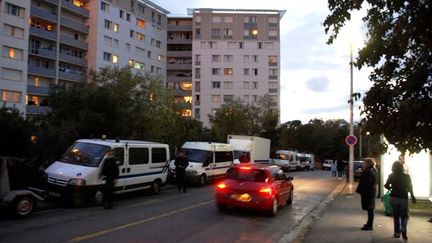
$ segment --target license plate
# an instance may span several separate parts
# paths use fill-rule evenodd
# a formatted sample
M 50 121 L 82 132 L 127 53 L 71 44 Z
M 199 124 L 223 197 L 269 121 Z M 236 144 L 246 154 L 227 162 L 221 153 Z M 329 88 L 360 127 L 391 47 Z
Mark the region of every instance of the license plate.
M 233 194 L 232 193 L 231 198 L 237 201 L 244 202 L 248 202 L 252 200 L 252 198 L 250 194 L 246 193 L 242 194 Z
M 48 194 L 50 196 L 56 197 L 60 198 L 61 196 L 61 194 L 57 192 L 55 192 L 49 191 Z

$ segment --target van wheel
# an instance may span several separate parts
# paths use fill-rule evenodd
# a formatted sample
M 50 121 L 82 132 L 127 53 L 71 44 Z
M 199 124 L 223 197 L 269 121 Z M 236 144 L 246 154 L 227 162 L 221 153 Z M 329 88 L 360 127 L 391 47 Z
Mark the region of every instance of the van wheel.
M 12 203 L 10 208 L 12 215 L 16 217 L 21 218 L 27 217 L 31 215 L 36 207 L 36 199 L 30 196 L 22 196 L 24 197 L 19 197 L 15 199 Z
M 160 182 L 158 181 L 154 181 L 151 188 L 151 193 L 154 195 L 158 194 L 160 191 Z
M 93 197 L 93 201 L 95 205 L 102 205 L 104 198 L 103 192 L 102 190 L 98 190 L 94 193 Z
M 202 174 L 199 179 L 199 186 L 204 186 L 206 184 L 207 180 L 207 178 L 205 174 Z

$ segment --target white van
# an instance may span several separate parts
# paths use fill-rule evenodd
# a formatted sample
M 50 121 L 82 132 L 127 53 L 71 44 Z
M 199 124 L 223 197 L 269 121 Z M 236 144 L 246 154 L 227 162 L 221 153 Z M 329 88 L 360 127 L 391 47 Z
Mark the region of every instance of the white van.
M 270 159 L 270 146 L 271 142 L 269 139 L 255 136 L 231 135 L 227 135 L 227 143 L 233 145 L 234 153 L 234 163 L 238 164 L 240 163 L 239 159 L 242 154 L 246 153 L 250 159 L 249 163 L 259 163 L 268 164 Z
M 190 165 L 186 169 L 186 177 L 188 182 L 197 183 L 200 185 L 204 185 L 209 180 L 225 177 L 227 170 L 233 165 L 233 146 L 229 144 L 209 142 L 187 142 L 180 148 L 185 151 Z M 174 160 L 172 160 L 170 164 L 170 175 L 175 179 L 175 169 Z
M 297 155 L 297 152 L 288 150 L 277 150 L 275 154 L 275 158 L 272 159 L 272 164 L 278 165 L 284 171 L 293 170 L 291 169 L 297 170 L 301 169 L 301 165 Z
M 314 158 L 313 154 L 305 153 L 298 153 L 298 158 L 300 162 L 301 169 L 306 170 L 314 170 Z
M 66 152 L 60 160 L 55 162 L 45 170 L 48 187 L 48 192 L 51 196 L 71 199 L 73 203 L 79 205 L 88 200 L 101 204 L 103 197 L 102 189 L 104 182 L 100 177 L 101 168 L 102 168 L 106 154 L 109 149 L 113 149 L 115 158 L 119 167 L 119 178 L 115 186 L 114 193 L 118 194 L 121 193 L 146 189 L 151 189 L 152 193 L 156 194 L 160 191 L 160 186 L 164 185 L 167 179 L 169 159 L 169 145 L 145 141 L 119 140 L 81 139 L 75 142 Z

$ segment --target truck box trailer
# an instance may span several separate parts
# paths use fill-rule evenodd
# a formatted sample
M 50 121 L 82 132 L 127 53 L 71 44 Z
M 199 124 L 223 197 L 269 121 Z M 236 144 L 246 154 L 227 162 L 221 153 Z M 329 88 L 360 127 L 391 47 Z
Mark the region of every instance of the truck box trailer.
M 255 136 L 233 135 L 227 135 L 227 143 L 233 145 L 234 151 L 234 163 L 240 163 L 240 157 L 244 156 L 248 157 L 250 163 L 261 163 L 268 164 L 270 159 L 270 139 Z

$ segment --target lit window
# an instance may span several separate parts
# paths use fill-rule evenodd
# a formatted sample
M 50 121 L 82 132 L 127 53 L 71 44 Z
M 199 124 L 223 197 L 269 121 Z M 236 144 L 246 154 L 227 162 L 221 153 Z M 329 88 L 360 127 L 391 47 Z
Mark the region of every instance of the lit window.
M 113 30 L 115 31 L 113 32 L 118 32 L 119 30 L 119 25 L 115 23 L 114 26 Z
M 5 102 L 20 103 L 21 103 L 21 92 L 12 91 L 2 90 L 1 93 L 1 101 Z
M 179 84 L 181 89 L 186 91 L 188 90 L 192 90 L 192 83 L 188 82 L 183 82 Z
M 257 36 L 258 34 L 258 30 L 257 29 L 253 29 L 251 33 L 252 33 L 252 36 Z
M 192 97 L 190 96 L 185 96 L 184 99 L 185 103 L 191 103 L 192 101 Z
M 80 0 L 73 0 L 73 4 L 78 7 L 83 7 L 84 3 Z
M 224 75 L 233 75 L 233 69 L 231 68 L 224 68 Z
M 15 56 L 15 50 L 12 48 L 10 48 L 9 51 L 9 56 L 10 58 L 14 58 Z
M 118 63 L 118 56 L 117 55 L 113 55 L 112 58 L 112 62 L 114 63 Z
M 145 21 L 141 19 L 137 18 L 136 21 L 136 25 L 140 28 L 145 28 Z

